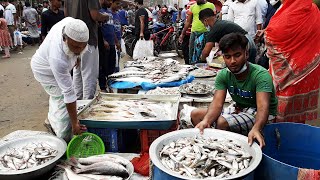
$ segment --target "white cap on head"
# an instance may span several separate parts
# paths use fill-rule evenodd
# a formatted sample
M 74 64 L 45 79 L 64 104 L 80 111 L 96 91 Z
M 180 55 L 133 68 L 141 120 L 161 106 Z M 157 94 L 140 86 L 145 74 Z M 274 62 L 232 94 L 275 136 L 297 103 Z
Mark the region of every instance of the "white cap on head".
M 89 30 L 87 26 L 82 20 L 76 19 L 72 19 L 72 21 L 65 26 L 64 33 L 70 38 L 75 41 L 80 42 L 88 42 L 89 38 Z
M 270 4 L 273 6 L 280 0 L 270 0 Z

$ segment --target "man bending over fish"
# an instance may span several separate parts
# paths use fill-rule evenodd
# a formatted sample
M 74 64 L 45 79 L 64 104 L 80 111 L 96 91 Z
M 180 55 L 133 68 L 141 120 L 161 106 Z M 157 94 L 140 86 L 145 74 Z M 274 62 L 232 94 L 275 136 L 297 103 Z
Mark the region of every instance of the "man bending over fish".
M 213 126 L 218 129 L 226 130 L 236 132 L 244 135 L 248 135 L 248 141 L 250 146 L 255 138 L 262 148 L 265 144 L 264 139 L 261 133 L 262 129 L 266 123 L 271 122 L 275 119 L 278 101 L 277 100 L 271 76 L 267 70 L 260 66 L 248 62 L 249 55 L 248 50 L 248 39 L 242 33 L 232 33 L 226 35 L 220 40 L 219 45 L 220 50 L 222 51 L 224 60 L 227 67 L 219 72 L 215 81 L 215 89 L 216 89 L 213 100 L 208 109 L 196 109 L 191 112 L 191 123 L 203 132 L 203 129 Z M 227 108 L 223 108 L 227 92 L 227 89 L 235 103 Z
M 57 136 L 63 138 L 67 141 L 71 139 L 72 134 L 79 134 L 86 129 L 85 126 L 81 126 L 77 117 L 76 102 L 77 98 L 75 92 L 70 72 L 75 65 L 79 63 L 79 58 L 83 52 L 85 52 L 89 38 L 89 31 L 87 26 L 83 21 L 69 17 L 67 17 L 53 26 L 43 42 L 32 58 L 31 62 L 31 66 L 35 79 L 42 85 L 44 89 L 49 95 L 49 106 L 48 119 L 52 128 Z

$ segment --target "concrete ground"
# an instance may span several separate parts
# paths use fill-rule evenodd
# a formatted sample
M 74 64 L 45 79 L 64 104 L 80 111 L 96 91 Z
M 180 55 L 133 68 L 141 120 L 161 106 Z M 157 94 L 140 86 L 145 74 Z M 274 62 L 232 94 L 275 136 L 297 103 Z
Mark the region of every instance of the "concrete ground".
M 34 78 L 30 66 L 30 61 L 32 56 L 38 47 L 37 46 L 33 47 L 28 46 L 24 50 L 23 54 L 12 53 L 10 59 L 0 59 L 0 138 L 16 130 L 36 130 L 45 131 L 43 124 L 48 112 L 48 96 L 38 82 Z M 320 119 L 308 123 L 312 125 L 320 126 Z

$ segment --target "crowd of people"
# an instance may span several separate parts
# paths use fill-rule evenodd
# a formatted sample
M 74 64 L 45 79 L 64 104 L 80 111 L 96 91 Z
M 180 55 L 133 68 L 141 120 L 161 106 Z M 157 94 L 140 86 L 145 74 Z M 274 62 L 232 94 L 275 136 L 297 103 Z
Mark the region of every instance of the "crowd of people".
M 317 119 L 319 91 L 320 34 L 319 23 L 319 8 L 310 0 L 225 0 L 220 8 L 215 4 L 205 0 L 192 0 L 181 8 L 176 4 L 172 6 L 158 5 L 151 9 L 144 6 L 142 0 L 135 0 L 135 5 L 122 6 L 121 0 L 65 0 L 63 9 L 61 0 L 50 0 L 35 8 L 27 0 L 23 5 L 19 2 L 14 5 L 6 0 L 0 6 L 0 46 L 4 48 L 5 54 L 4 59 L 10 57 L 10 48 L 22 45 L 17 43 L 15 32 L 20 32 L 22 22 L 34 44 L 40 36 L 40 46 L 31 60 L 31 67 L 35 77 L 50 96 L 48 118 L 46 123 L 51 125 L 54 131 L 59 136 L 69 140 L 71 134 L 79 134 L 86 128 L 80 125 L 76 115 L 76 101 L 82 99 L 92 99 L 96 92 L 98 79 L 101 92 L 108 92 L 107 77 L 118 70 L 121 56 L 121 48 L 122 28 L 126 25 L 134 25 L 136 39 L 150 40 L 149 21 L 156 21 L 167 23 L 181 21 L 185 24 L 178 41 L 187 44 L 189 52 L 188 64 L 204 62 L 214 47 L 218 47 L 227 67 L 218 73 L 215 84 L 216 93 L 212 102 L 208 109 L 196 109 L 191 112 L 189 123 L 201 129 L 212 126 L 245 134 L 249 134 L 249 138 L 257 138 L 262 146 L 264 144 L 260 132 L 265 123 L 272 122 L 298 122 L 303 123 L 307 120 Z M 229 92 L 234 102 L 227 110 L 222 108 L 227 92 Z M 39 23 L 41 28 L 39 33 Z

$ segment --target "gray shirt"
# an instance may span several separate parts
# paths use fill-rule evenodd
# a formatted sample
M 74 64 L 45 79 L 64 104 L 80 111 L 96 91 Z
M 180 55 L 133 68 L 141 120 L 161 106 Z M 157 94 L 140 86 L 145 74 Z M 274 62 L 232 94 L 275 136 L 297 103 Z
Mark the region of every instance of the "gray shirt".
M 71 17 L 78 19 L 80 19 L 86 23 L 88 27 L 89 31 L 89 39 L 88 44 L 90 45 L 97 46 L 98 38 L 98 23 L 92 19 L 91 15 L 90 14 L 90 10 L 95 10 L 99 11 L 100 7 L 99 0 L 66 0 L 65 3 L 66 10 L 66 14 Z

